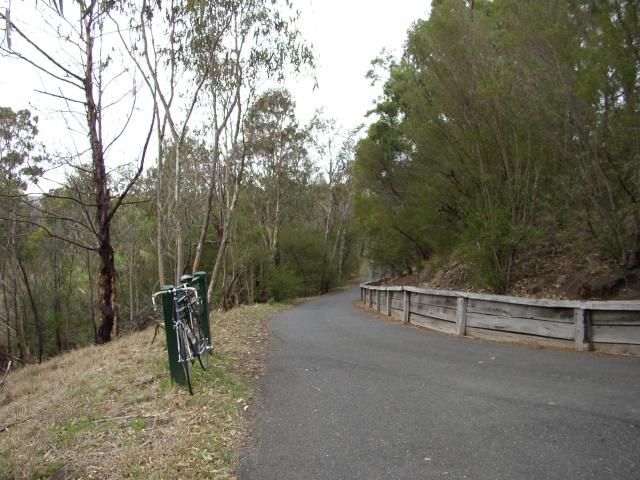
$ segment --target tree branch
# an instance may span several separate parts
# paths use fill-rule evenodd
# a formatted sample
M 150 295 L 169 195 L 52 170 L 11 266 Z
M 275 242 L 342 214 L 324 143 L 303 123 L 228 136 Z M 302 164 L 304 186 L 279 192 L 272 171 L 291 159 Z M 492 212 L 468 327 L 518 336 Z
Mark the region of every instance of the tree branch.
M 144 145 L 139 167 L 135 175 L 130 181 L 125 189 L 118 197 L 116 202 L 107 215 L 109 221 L 112 219 L 116 212 L 123 202 L 128 193 L 142 173 L 144 165 L 147 149 L 153 131 L 153 127 L 155 123 L 156 112 L 158 106 L 154 104 L 154 109 L 152 115 L 152 119 L 150 126 Z
M 4 14 L 0 12 L 0 18 L 5 20 L 8 24 L 8 28 L 13 28 L 18 34 L 22 38 L 53 64 L 69 76 L 75 79 L 81 84 L 85 81 L 83 78 L 62 65 L 57 61 L 37 44 L 33 41 L 25 34 L 8 18 Z M 76 86 L 79 86 L 68 80 L 66 81 Z M 39 67 L 45 72 L 51 74 L 48 71 Z M 16 54 L 18 52 L 11 52 Z
M 34 226 L 43 230 L 49 237 L 58 239 L 65 242 L 76 246 L 85 250 L 94 251 L 98 251 L 98 247 L 93 247 L 83 244 L 62 236 L 54 233 L 47 227 L 39 223 L 29 219 L 18 219 L 5 217 L 0 214 L 0 220 L 11 221 L 16 221 Z
M 63 95 L 54 94 L 52 93 L 37 89 L 34 89 L 35 92 L 39 93 L 53 97 L 65 100 L 65 102 L 69 102 L 76 103 L 81 105 L 86 106 L 86 102 L 78 100 L 72 99 Z

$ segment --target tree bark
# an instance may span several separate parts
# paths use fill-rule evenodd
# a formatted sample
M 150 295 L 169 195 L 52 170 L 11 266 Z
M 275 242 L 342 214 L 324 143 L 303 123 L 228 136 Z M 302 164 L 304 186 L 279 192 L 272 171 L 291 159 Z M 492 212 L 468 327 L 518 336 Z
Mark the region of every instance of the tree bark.
M 175 143 L 173 147 L 175 158 L 175 187 L 174 191 L 175 211 L 176 212 L 175 219 L 176 231 L 175 235 L 176 247 L 175 282 L 174 284 L 177 285 L 184 270 L 184 250 L 183 233 L 182 216 L 179 210 L 181 189 L 180 168 L 180 143 Z
M 162 194 L 163 157 L 164 128 L 160 127 L 159 110 L 157 111 L 158 133 L 158 156 L 157 179 L 156 186 L 157 190 L 156 201 L 156 231 L 157 253 L 158 278 L 160 287 L 166 285 L 166 280 L 164 258 L 164 226 Z
M 95 343 L 98 343 L 98 328 L 96 323 L 95 312 L 95 300 L 94 284 L 91 265 L 89 250 L 86 253 L 86 260 L 90 292 L 91 316 L 92 325 L 93 329 Z
M 101 264 L 99 279 L 98 298 L 98 306 L 100 314 L 100 323 L 98 327 L 97 335 L 98 343 L 102 344 L 108 342 L 118 334 L 118 314 L 116 302 L 116 291 L 115 282 L 116 274 L 115 270 L 114 251 L 110 243 L 109 231 L 108 226 L 104 235 L 109 241 L 102 241 L 99 249 L 99 253 Z

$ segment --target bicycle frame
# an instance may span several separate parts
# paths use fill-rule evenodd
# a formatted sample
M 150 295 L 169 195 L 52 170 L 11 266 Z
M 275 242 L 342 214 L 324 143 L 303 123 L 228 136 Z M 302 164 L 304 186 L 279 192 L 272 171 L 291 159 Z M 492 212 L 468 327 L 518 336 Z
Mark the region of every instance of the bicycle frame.
M 156 304 L 155 300 L 157 296 L 165 294 L 171 294 L 173 298 L 174 313 L 173 326 L 176 333 L 176 339 L 178 350 L 178 362 L 181 363 L 193 360 L 194 356 L 192 345 L 190 345 L 188 341 L 184 346 L 188 356 L 184 359 L 180 357 L 181 348 L 183 340 L 183 336 L 178 334 L 179 328 L 182 328 L 185 332 L 185 336 L 188 330 L 185 325 L 180 313 L 180 304 L 184 305 L 183 310 L 187 304 L 184 300 L 188 300 L 192 295 L 188 292 L 192 292 L 196 300 L 198 299 L 198 294 L 197 289 L 183 285 L 171 289 L 158 292 L 152 295 L 152 301 L 154 308 L 156 308 Z M 178 296 L 180 292 L 186 292 L 180 299 Z M 186 315 L 189 317 L 189 321 L 192 322 L 193 320 L 190 315 Z M 194 328 L 192 324 L 190 328 Z
M 172 324 L 174 333 L 173 337 L 167 332 L 170 366 L 173 375 L 178 375 L 174 368 L 179 365 L 183 368 L 185 382 L 191 395 L 193 395 L 191 364 L 195 363 L 196 358 L 204 371 L 210 367 L 212 347 L 210 339 L 203 335 L 203 319 L 201 315 L 202 311 L 197 289 L 189 286 L 185 282 L 184 284 L 154 293 L 151 298 L 155 309 L 156 305 L 155 300 L 157 296 L 170 294 L 172 307 L 171 324 L 169 324 L 169 298 L 164 302 L 165 312 L 165 328 L 168 330 Z M 179 376 L 179 383 L 183 381 Z M 204 322 L 209 322 L 205 317 Z

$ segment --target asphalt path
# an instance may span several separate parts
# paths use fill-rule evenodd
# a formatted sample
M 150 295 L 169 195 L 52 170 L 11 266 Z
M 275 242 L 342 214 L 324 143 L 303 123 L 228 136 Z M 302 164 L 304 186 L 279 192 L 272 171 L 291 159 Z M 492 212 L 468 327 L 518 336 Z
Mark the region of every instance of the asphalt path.
M 510 479 L 640 479 L 640 359 L 525 347 L 443 335 L 370 316 L 354 306 L 360 291 L 353 289 L 307 302 L 276 317 L 272 323 L 272 351 L 261 388 L 260 410 L 256 415 L 251 446 L 238 472 L 240 479 Z

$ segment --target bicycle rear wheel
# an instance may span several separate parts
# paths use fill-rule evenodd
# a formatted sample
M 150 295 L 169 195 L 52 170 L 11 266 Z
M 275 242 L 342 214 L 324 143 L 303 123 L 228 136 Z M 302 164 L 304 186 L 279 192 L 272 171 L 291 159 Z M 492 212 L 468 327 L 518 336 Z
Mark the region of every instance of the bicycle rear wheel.
M 189 307 L 189 314 L 191 317 L 191 324 L 193 327 L 193 331 L 196 341 L 196 351 L 195 353 L 201 366 L 205 371 L 210 367 L 211 361 L 211 349 L 209 345 L 208 339 L 206 339 L 202 326 L 202 322 L 196 305 L 190 304 Z
M 193 391 L 191 375 L 190 368 L 190 361 L 188 360 L 191 355 L 190 354 L 189 340 L 183 325 L 179 325 L 176 333 L 178 337 L 178 352 L 181 365 L 182 366 L 186 382 L 190 395 L 194 395 Z

